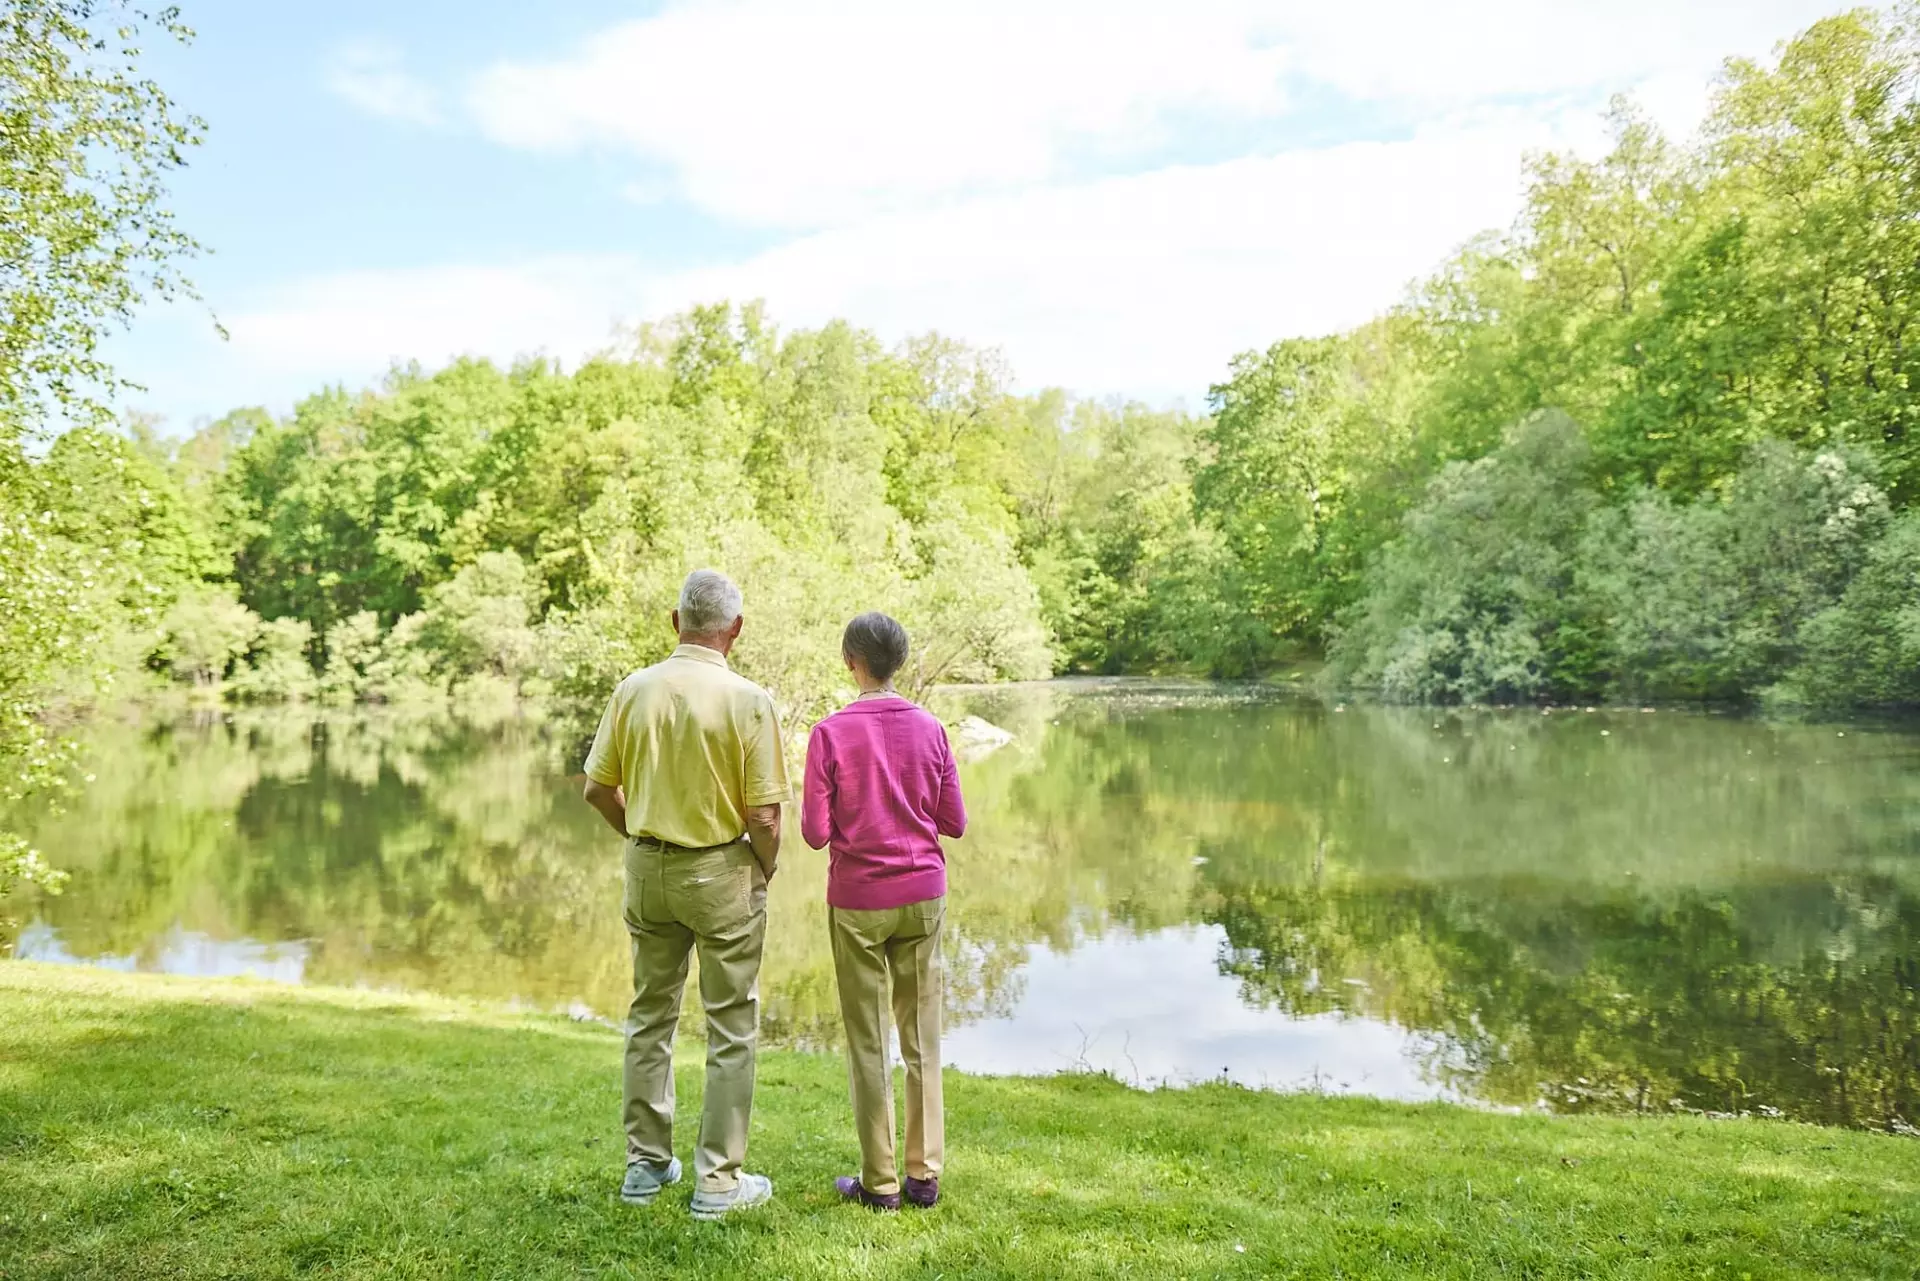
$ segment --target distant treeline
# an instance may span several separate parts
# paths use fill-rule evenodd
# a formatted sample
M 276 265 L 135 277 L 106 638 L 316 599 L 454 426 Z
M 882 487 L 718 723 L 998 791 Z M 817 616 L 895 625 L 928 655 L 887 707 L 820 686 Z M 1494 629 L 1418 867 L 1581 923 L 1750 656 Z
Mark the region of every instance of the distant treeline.
M 1766 64 L 1728 63 L 1698 138 L 1682 146 L 1618 102 L 1606 158 L 1534 157 L 1524 211 L 1510 232 L 1477 239 L 1390 313 L 1341 336 L 1285 341 L 1235 359 L 1203 417 L 1014 392 L 994 356 L 933 336 L 890 348 L 847 323 L 783 335 L 755 308 L 700 308 L 568 373 L 542 362 L 397 371 L 375 392 L 322 391 L 281 419 L 242 409 L 176 442 L 139 428 L 77 430 L 14 462 L 6 492 L 58 576 L 65 674 L 114 672 L 121 687 L 164 678 L 248 699 L 420 700 L 456 692 L 594 697 L 670 644 L 662 622 L 684 569 L 711 562 L 743 581 L 750 623 L 740 662 L 802 722 L 841 693 L 837 627 L 862 607 L 897 611 L 919 643 L 912 683 L 1175 669 L 1239 677 L 1321 653 L 1337 686 L 1403 700 L 1714 699 L 1842 707 L 1920 704 L 1920 395 L 1914 385 L 1920 313 L 1920 46 L 1906 11 L 1844 15 L 1814 26 Z

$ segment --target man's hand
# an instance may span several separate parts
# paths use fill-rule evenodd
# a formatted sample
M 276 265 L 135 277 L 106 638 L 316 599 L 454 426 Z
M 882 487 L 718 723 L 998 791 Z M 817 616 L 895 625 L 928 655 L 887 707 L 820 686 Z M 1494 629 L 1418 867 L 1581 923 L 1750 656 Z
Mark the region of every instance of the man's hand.
M 584 800 L 597 810 L 608 824 L 623 837 L 627 837 L 624 791 L 617 787 L 609 787 L 590 778 L 585 783 Z
M 746 814 L 748 836 L 753 852 L 765 879 L 770 882 L 775 873 L 781 840 L 781 805 L 769 805 L 749 807 Z

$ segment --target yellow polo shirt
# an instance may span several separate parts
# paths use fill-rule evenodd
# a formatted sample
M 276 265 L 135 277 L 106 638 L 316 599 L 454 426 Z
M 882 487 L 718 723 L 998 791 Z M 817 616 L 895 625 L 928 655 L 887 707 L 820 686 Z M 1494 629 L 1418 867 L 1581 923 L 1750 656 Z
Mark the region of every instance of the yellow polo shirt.
M 702 646 L 681 644 L 664 661 L 628 675 L 617 687 L 602 717 L 583 769 L 588 777 L 604 785 L 625 788 L 627 833 L 690 847 L 709 847 L 737 840 L 746 832 L 746 808 L 785 802 L 790 790 L 777 712 L 769 693 L 732 671 L 724 655 Z

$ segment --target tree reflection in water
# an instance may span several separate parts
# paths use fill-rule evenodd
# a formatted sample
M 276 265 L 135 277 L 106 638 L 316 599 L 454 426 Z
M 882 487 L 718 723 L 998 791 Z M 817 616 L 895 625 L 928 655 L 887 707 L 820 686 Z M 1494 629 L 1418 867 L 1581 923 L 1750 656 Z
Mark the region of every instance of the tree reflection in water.
M 1017 1003 L 1028 950 L 1203 922 L 1225 931 L 1219 965 L 1247 1003 L 1295 1016 L 1350 1015 L 1385 1020 L 1418 1034 L 1431 1078 L 1490 1102 L 1572 1111 L 1653 1108 L 1779 1112 L 1812 1120 L 1893 1127 L 1920 1117 L 1920 741 L 1897 729 L 1813 727 L 1674 713 L 1340 711 L 1245 690 L 1124 684 L 1030 688 L 951 696 L 1017 732 L 1016 744 L 965 768 L 974 829 L 954 850 L 950 1022 L 998 1017 Z M 281 713 L 144 726 L 102 723 L 91 732 L 93 788 L 64 814 L 31 821 L 37 843 L 75 876 L 67 896 L 37 903 L 32 946 L 73 958 L 178 958 L 182 931 L 210 940 L 303 941 L 303 978 L 587 1008 L 618 1017 L 629 987 L 616 846 L 577 797 L 578 724 L 535 717 L 307 716 Z M 822 901 L 823 860 L 793 841 L 771 897 L 764 1007 L 769 1038 L 827 1044 L 837 1023 Z

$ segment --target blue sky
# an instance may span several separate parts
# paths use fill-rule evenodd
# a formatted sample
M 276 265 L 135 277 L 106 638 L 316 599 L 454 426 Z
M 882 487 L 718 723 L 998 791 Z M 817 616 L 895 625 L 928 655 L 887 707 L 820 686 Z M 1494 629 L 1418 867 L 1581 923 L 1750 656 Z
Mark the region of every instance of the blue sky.
M 1611 92 L 1631 92 L 1675 131 L 1692 127 L 1722 57 L 1758 54 L 1837 6 L 1800 0 L 1354 0 L 1339 6 L 1216 0 L 974 0 L 962 5 L 870 0 L 689 0 L 669 5 L 576 0 L 553 6 L 433 0 L 293 5 L 184 0 L 194 45 L 154 52 L 153 73 L 210 125 L 207 144 L 173 186 L 182 223 L 214 251 L 192 273 L 232 338 L 221 341 L 204 307 L 155 308 L 109 348 L 124 372 L 147 385 L 124 403 L 163 415 L 170 432 L 249 403 L 280 412 L 326 383 L 371 384 L 395 361 L 544 353 L 569 363 L 616 342 L 621 327 L 719 298 L 762 298 L 786 328 L 844 316 L 892 341 L 931 328 L 1002 351 L 1021 384 L 1197 406 L 1234 352 L 1353 323 L 1387 306 L 1465 237 L 1512 219 L 1528 149 L 1598 147 L 1598 114 Z

